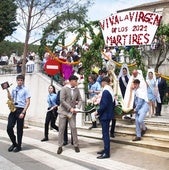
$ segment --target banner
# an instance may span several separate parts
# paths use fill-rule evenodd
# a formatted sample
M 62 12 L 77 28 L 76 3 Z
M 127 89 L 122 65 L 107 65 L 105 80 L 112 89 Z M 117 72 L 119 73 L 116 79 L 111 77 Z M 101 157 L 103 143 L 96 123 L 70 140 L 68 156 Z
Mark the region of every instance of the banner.
M 112 15 L 103 20 L 100 21 L 100 24 L 104 38 L 105 44 L 108 46 L 123 46 L 144 45 L 150 45 L 152 42 L 157 29 L 160 24 L 162 17 L 160 14 L 148 11 L 126 11 L 128 12 L 123 12 Z

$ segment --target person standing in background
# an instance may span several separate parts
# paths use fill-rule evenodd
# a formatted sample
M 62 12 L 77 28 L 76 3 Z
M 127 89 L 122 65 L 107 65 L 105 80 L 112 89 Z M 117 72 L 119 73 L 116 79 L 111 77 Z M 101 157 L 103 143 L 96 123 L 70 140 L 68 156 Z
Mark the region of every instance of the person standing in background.
M 33 73 L 35 68 L 35 62 L 32 60 L 34 59 L 33 56 L 29 56 L 29 59 L 27 63 L 26 64 L 26 72 L 29 73 Z
M 24 125 L 24 120 L 26 113 L 27 110 L 30 104 L 30 97 L 31 97 L 28 90 L 24 85 L 24 81 L 25 79 L 23 75 L 19 75 L 16 77 L 17 85 L 12 91 L 11 96 L 11 98 L 15 105 L 16 109 L 15 111 L 10 113 L 8 117 L 7 130 L 7 132 L 12 142 L 12 144 L 8 149 L 9 152 L 18 152 L 22 150 L 21 146 L 22 144 L 23 129 Z M 14 133 L 14 129 L 13 129 L 16 124 L 17 124 L 17 143 L 16 141 L 16 137 Z
M 88 89 L 89 99 L 90 99 L 95 96 L 99 94 L 101 91 L 101 87 L 100 83 L 96 81 L 96 76 L 93 74 L 92 74 L 88 76 L 88 83 L 89 81 L 88 85 Z
M 126 90 L 127 85 L 130 77 L 129 71 L 127 65 L 123 65 L 121 68 L 118 78 L 119 80 L 119 84 L 122 96 L 124 98 Z
M 18 74 L 22 72 L 22 63 L 23 59 L 19 59 L 19 61 L 17 61 L 17 66 L 16 64 L 17 72 Z
M 151 117 L 155 115 L 155 103 L 157 99 L 158 103 L 161 103 L 161 100 L 158 100 L 159 94 L 157 85 L 156 81 L 155 72 L 154 74 L 154 69 L 149 69 L 147 73 L 146 79 L 147 89 L 149 104 L 149 117 Z
M 58 114 L 57 111 L 58 104 L 56 103 L 57 101 L 57 96 L 55 88 L 53 85 L 50 85 L 48 88 L 48 92 L 49 92 L 47 100 L 48 104 L 48 110 L 46 114 L 45 125 L 44 134 L 44 138 L 41 140 L 42 142 L 47 141 L 49 140 L 48 136 L 49 126 L 50 121 L 51 123 L 51 127 L 57 131 L 58 131 L 58 126 L 55 125 L 55 124 L 57 117 Z
M 88 98 L 91 99 L 98 95 L 101 91 L 101 86 L 99 82 L 97 81 L 96 80 L 96 76 L 93 74 L 92 74 L 88 76 L 88 82 L 89 80 L 88 87 Z M 88 129 L 97 128 L 97 123 L 95 117 L 96 116 L 91 116 L 92 122 L 92 126 Z
M 155 76 L 157 77 L 158 89 L 160 95 L 161 103 L 157 101 L 156 113 L 154 114 L 157 116 L 161 116 L 161 111 L 164 97 L 167 87 L 167 85 L 166 80 L 162 78 L 160 73 L 159 73 Z

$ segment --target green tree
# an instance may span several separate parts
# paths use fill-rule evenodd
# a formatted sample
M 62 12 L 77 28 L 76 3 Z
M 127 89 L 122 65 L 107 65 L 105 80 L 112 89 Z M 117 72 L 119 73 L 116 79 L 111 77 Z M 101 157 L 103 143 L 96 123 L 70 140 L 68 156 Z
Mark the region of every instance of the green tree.
M 43 28 L 53 20 L 57 17 L 59 16 L 66 11 L 73 11 L 81 7 L 87 8 L 91 1 L 87 0 L 81 0 L 77 1 L 73 0 L 40 0 L 42 1 L 36 0 L 15 0 L 16 4 L 18 5 L 18 9 L 20 10 L 19 14 L 21 24 L 20 25 L 25 31 L 25 39 L 23 57 L 23 63 L 22 74 L 25 74 L 25 65 L 28 48 L 29 41 L 31 36 L 36 37 L 37 37 L 37 34 L 41 34 L 40 30 Z M 36 40 L 31 43 L 37 42 L 39 40 Z
M 7 36 L 12 35 L 12 33 L 16 30 L 16 26 L 19 24 L 16 22 L 16 13 L 17 7 L 14 2 L 14 0 L 1 0 L 0 5 L 0 42 L 4 40 Z
M 143 47 L 142 52 L 142 57 L 147 58 L 148 60 L 148 67 L 152 65 L 153 64 L 155 64 L 155 70 L 157 73 L 159 68 L 167 58 L 167 55 L 169 51 L 169 24 L 161 24 L 158 28 L 154 38 L 154 44 L 155 48 L 148 50 L 146 50 L 146 46 Z M 154 63 L 152 63 L 152 57 L 154 57 L 156 58 L 156 62 Z
M 157 36 L 157 38 L 158 42 L 156 52 L 157 50 L 157 62 L 155 68 L 156 71 L 158 71 L 158 69 L 166 59 L 167 57 L 167 55 L 169 51 L 169 24 L 161 24 L 158 29 L 156 34 Z
M 20 56 L 23 54 L 24 43 L 18 42 L 11 42 L 7 40 L 3 40 L 5 41 L 0 42 L 0 55 L 5 54 L 9 57 L 12 53 L 16 53 L 19 57 Z M 34 51 L 32 52 L 38 53 L 39 45 L 37 45 L 29 44 L 28 49 L 30 51 Z
M 43 56 L 45 52 L 45 46 L 50 46 L 52 51 L 53 51 L 58 44 L 62 44 L 62 46 L 65 46 L 65 37 L 67 37 L 67 34 L 71 32 L 77 33 L 77 31 L 79 35 L 79 28 L 84 26 L 84 22 L 85 23 L 87 9 L 85 8 L 80 7 L 73 11 L 66 11 L 59 16 L 49 24 L 48 25 L 44 30 L 43 32 L 43 36 L 42 36 L 40 45 L 39 54 L 41 56 Z M 73 43 L 76 43 L 79 39 L 77 35 L 76 42 Z

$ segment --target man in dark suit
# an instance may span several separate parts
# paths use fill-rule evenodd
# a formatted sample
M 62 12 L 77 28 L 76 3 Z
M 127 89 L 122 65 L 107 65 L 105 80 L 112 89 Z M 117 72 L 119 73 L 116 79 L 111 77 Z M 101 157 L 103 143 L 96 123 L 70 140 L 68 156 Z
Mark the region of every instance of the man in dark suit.
M 160 73 L 159 73 L 155 76 L 157 76 L 158 88 L 160 96 L 161 102 L 160 104 L 157 100 L 156 114 L 154 115 L 158 116 L 161 116 L 161 112 L 163 101 L 164 96 L 166 91 L 167 85 L 166 80 L 162 78 Z
M 110 80 L 109 77 L 104 77 L 101 82 L 101 84 L 103 88 L 102 97 L 101 96 L 100 106 L 98 110 L 97 111 L 102 128 L 102 132 L 104 145 L 104 149 L 103 150 L 98 152 L 97 154 L 102 154 L 96 158 L 100 159 L 109 158 L 110 156 L 110 141 L 109 130 L 110 122 L 114 117 L 114 95 L 112 87 L 108 84 L 110 84 Z

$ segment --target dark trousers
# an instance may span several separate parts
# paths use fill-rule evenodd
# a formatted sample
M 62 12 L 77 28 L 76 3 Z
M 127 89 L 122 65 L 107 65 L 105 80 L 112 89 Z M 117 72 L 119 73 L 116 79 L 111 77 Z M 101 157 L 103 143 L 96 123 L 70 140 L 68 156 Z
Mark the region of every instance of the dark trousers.
M 13 145 L 21 147 L 22 142 L 23 130 L 24 122 L 24 118 L 22 119 L 19 118 L 19 116 L 23 110 L 23 108 L 17 108 L 15 112 L 11 112 L 8 117 L 7 132 L 9 136 L 11 141 L 12 141 Z M 14 130 L 13 129 L 16 124 L 17 124 L 17 143 L 16 141 L 16 137 L 14 133 Z
M 161 115 L 162 103 L 155 102 L 157 103 L 156 110 L 156 115 L 160 116 Z
M 112 119 L 111 129 L 110 130 L 110 134 L 114 135 L 116 122 L 116 121 L 115 117 L 114 119 Z
M 110 155 L 110 137 L 109 132 L 110 120 L 100 120 L 100 121 L 102 128 L 102 132 L 104 147 L 104 153 L 107 153 L 105 154 Z
M 58 126 L 55 125 L 55 124 L 57 117 L 58 114 L 56 110 L 51 111 L 47 112 L 45 122 L 45 133 L 44 131 L 45 138 L 48 138 L 49 124 L 51 121 L 51 127 L 56 130 L 58 131 Z
M 68 143 L 68 121 L 67 119 L 66 124 L 64 134 L 64 143 Z M 73 145 L 73 139 L 71 134 L 71 142 Z
M 163 102 L 164 94 L 160 94 L 161 103 L 159 103 L 156 101 L 157 104 L 156 109 L 156 114 L 157 116 L 161 116 L 162 102 Z
M 68 121 L 67 119 L 66 124 L 64 134 L 64 142 L 67 143 L 68 143 Z

